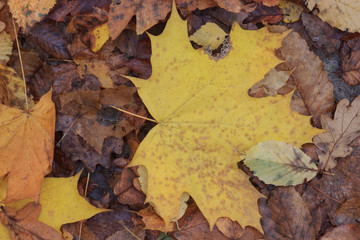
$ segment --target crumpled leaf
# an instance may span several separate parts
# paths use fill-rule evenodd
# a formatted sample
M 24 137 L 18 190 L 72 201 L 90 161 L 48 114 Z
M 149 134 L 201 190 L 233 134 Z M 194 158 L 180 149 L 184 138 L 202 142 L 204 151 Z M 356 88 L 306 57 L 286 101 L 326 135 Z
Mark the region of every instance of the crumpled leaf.
M 189 37 L 190 40 L 202 46 L 210 46 L 210 49 L 213 50 L 217 49 L 222 43 L 227 35 L 217 24 L 210 22 L 208 22 L 202 26 L 193 34 Z
M 148 180 L 147 201 L 153 203 L 157 211 L 167 225 L 178 215 L 180 201 L 179 198 L 184 191 L 191 195 L 212 227 L 218 217 L 226 216 L 239 222 L 241 226 L 251 225 L 260 229 L 256 200 L 261 196 L 248 181 L 248 176 L 238 170 L 237 165 L 239 158 L 237 151 L 244 151 L 258 142 L 268 140 L 282 140 L 298 146 L 302 143 L 310 141 L 313 135 L 321 131 L 312 127 L 307 116 L 302 116 L 290 109 L 289 103 L 291 97 L 252 98 L 247 95 L 247 91 L 254 83 L 263 78 L 267 71 L 280 62 L 274 55 L 274 48 L 280 47 L 281 41 L 285 34 L 272 34 L 265 28 L 258 31 L 246 31 L 235 25 L 230 35 L 232 49 L 226 57 L 216 62 L 212 60 L 202 51 L 193 49 L 188 39 L 186 22 L 182 21 L 174 10 L 163 33 L 158 37 L 151 36 L 153 74 L 147 81 L 131 77 L 138 90 L 139 95 L 158 124 L 150 131 L 137 150 L 131 165 L 145 165 L 148 171 Z
M 360 109 L 360 98 L 359 96 L 350 104 L 348 100 L 344 99 L 339 102 L 333 120 L 328 116 L 323 115 L 321 118 L 322 125 L 327 132 L 316 135 L 313 140 L 318 149 L 319 168 L 323 170 L 328 170 L 336 166 L 337 163 L 336 158 L 341 157 L 345 157 L 351 153 L 353 149 L 350 144 L 354 139 L 360 135 L 360 117 L 359 113 Z
M 319 126 L 320 118 L 321 114 L 329 113 L 333 111 L 335 107 L 335 102 L 333 90 L 333 85 L 330 81 L 327 73 L 321 60 L 314 53 L 310 51 L 305 40 L 301 39 L 298 33 L 292 32 L 284 39 L 283 44 L 279 51 L 286 61 L 293 65 L 295 69 L 291 75 L 294 81 L 296 88 L 300 95 L 309 114 L 313 115 L 313 118 L 316 126 Z
M 329 0 L 307 0 L 307 5 L 310 10 L 313 10 L 315 6 L 319 9 L 319 16 L 323 21 L 327 22 L 334 27 L 338 28 L 344 31 L 355 32 L 360 32 L 360 27 L 359 23 L 360 19 L 360 2 L 356 0 L 335 0 L 337 1 Z
M 1 163 L 0 176 L 7 175 L 9 179 L 7 196 L 4 201 L 7 202 L 25 198 L 30 198 L 39 201 L 41 181 L 45 175 L 51 172 L 51 167 L 53 159 L 55 127 L 55 106 L 51 99 L 51 90 L 40 99 L 40 100 L 29 112 L 18 109 L 8 107 L 4 105 L 0 105 L 0 157 Z
M 60 227 L 64 224 L 78 221 L 92 217 L 93 215 L 109 210 L 96 208 L 90 204 L 81 196 L 79 194 L 77 187 L 78 180 L 81 172 L 76 175 L 68 178 L 46 178 L 42 181 L 40 198 L 41 212 L 37 220 L 51 227 L 61 234 Z M 29 200 L 20 200 L 6 205 L 18 210 L 22 208 L 29 203 Z M 0 182 L 0 199 L 4 199 L 6 182 L 2 180 Z M 3 239 L 8 235 L 8 230 L 0 225 L 0 238 Z
M 3 31 L 1 32 L 0 33 L 0 64 L 4 64 L 5 65 L 9 60 L 10 56 L 12 53 L 12 49 L 13 43 L 11 40 L 11 36 L 4 31 Z
M 43 223 L 38 221 L 38 217 L 40 213 L 41 209 L 41 205 L 31 202 L 24 206 L 20 211 L 16 211 L 10 207 L 6 206 L 0 214 L 1 223 L 6 226 L 9 230 L 10 236 L 11 239 L 34 240 L 51 239 L 58 240 L 62 239 L 61 235 L 55 230 L 47 225 Z
M 42 20 L 48 13 L 55 4 L 57 0 L 9 0 L 8 3 L 12 15 L 16 20 L 20 27 L 24 28 L 25 30 L 30 27 L 31 27 L 36 23 Z
M 261 223 L 264 231 L 265 239 L 279 239 L 294 240 L 315 239 L 315 233 L 314 228 L 312 225 L 312 218 L 308 208 L 297 191 L 292 187 L 285 187 L 287 188 L 278 187 L 271 191 L 269 199 L 261 198 L 259 201 L 259 211 L 262 216 Z
M 244 162 L 256 176 L 267 184 L 272 184 L 276 186 L 282 186 L 295 185 L 303 183 L 304 179 L 310 180 L 316 176 L 317 170 L 315 163 L 310 163 L 311 158 L 298 148 L 286 143 L 279 141 L 267 141 L 265 142 L 261 142 L 247 150 Z

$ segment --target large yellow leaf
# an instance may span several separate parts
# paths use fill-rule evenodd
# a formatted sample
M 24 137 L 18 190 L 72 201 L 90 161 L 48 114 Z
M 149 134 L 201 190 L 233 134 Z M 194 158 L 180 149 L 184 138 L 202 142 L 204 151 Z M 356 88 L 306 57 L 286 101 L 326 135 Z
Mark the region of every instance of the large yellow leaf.
M 205 53 L 193 49 L 188 39 L 186 22 L 182 21 L 174 10 L 163 33 L 159 36 L 151 36 L 153 75 L 147 80 L 130 78 L 138 88 L 139 94 L 151 114 L 159 123 L 150 131 L 137 150 L 131 165 L 145 165 L 148 175 L 147 201 L 153 203 L 157 211 L 164 219 L 167 225 L 178 215 L 181 194 L 186 191 L 193 197 L 212 227 L 217 218 L 225 216 L 237 221 L 243 226 L 252 225 L 261 230 L 257 205 L 257 199 L 262 195 L 249 183 L 247 175 L 238 170 L 237 163 L 241 159 L 238 152 L 242 152 L 259 142 L 269 140 L 280 140 L 298 146 L 302 143 L 311 141 L 313 135 L 321 131 L 310 126 L 309 116 L 302 116 L 290 109 L 290 96 L 280 96 L 256 99 L 248 96 L 247 91 L 256 82 L 262 79 L 268 70 L 281 62 L 274 55 L 274 49 L 280 47 L 285 34 L 269 33 L 266 28 L 256 31 L 245 31 L 235 24 L 230 35 L 232 49 L 226 57 L 216 62 L 212 60 Z
M 40 198 L 41 210 L 38 220 L 60 232 L 60 228 L 63 224 L 75 222 L 92 217 L 92 216 L 101 212 L 108 211 L 105 209 L 98 209 L 87 202 L 83 197 L 79 195 L 77 187 L 78 180 L 80 176 L 80 173 L 75 176 L 67 178 L 46 178 L 42 181 Z M 6 205 L 18 210 L 19 210 L 25 206 L 31 200 L 21 200 Z M 8 229 L 0 224 L 0 239 L 7 239 L 8 233 Z M 5 195 L 6 182 L 0 179 L 0 199 L 3 199 Z
M 51 172 L 51 167 L 53 159 L 55 127 L 55 106 L 51 99 L 51 91 L 48 91 L 30 111 L 25 111 L 0 104 L 0 176 L 9 175 L 8 188 L 6 202 L 27 198 L 38 200 L 40 195 L 40 191 L 41 181 L 45 175 Z

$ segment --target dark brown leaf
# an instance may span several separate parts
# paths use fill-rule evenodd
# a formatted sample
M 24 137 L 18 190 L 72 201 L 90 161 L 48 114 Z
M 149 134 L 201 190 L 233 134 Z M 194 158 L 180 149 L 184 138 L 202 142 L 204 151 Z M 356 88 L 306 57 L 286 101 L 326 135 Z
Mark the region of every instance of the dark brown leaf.
M 334 223 L 338 226 L 346 224 L 353 224 L 359 222 L 360 218 L 360 198 L 358 198 L 354 197 L 349 199 L 341 205 L 339 209 L 338 208 L 335 215 L 335 219 Z
M 261 222 L 265 235 L 265 239 L 269 239 L 310 240 L 315 239 L 315 231 L 312 225 L 312 219 L 309 210 L 299 194 L 293 187 L 278 187 L 271 191 L 269 199 L 263 198 L 259 199 L 259 209 L 261 216 L 262 214 Z

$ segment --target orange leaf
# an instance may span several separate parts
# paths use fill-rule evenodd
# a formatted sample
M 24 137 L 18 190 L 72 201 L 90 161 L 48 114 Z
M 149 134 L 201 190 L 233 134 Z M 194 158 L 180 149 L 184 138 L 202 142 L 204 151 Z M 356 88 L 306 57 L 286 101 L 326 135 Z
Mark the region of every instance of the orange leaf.
M 51 99 L 51 91 L 47 92 L 36 105 L 28 112 L 2 105 L 0 105 L 0 161 L 1 167 L 0 172 L 0 176 L 8 175 L 8 186 L 7 195 L 4 201 L 8 202 L 20 199 L 29 198 L 33 199 L 37 201 L 39 200 L 41 182 L 44 176 L 50 172 L 53 158 L 55 126 L 55 109 L 54 104 Z

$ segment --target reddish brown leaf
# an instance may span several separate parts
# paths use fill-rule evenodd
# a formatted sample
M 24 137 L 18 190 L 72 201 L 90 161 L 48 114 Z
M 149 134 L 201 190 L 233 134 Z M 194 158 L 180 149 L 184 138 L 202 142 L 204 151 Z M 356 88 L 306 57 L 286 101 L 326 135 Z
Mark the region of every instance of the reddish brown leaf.
M 360 228 L 359 224 L 346 224 L 348 225 L 343 225 L 335 228 L 331 231 L 326 234 L 322 237 L 321 236 L 320 240 L 356 240 L 360 239 Z
M 261 216 L 262 214 L 261 222 L 265 235 L 265 239 L 287 239 L 292 240 L 315 239 L 315 231 L 312 225 L 312 218 L 308 209 L 305 203 L 293 187 L 278 187 L 271 191 L 269 199 L 261 198 L 259 201 L 259 209 Z
M 341 205 L 339 209 L 338 208 L 335 215 L 335 219 L 334 223 L 338 226 L 346 224 L 350 224 L 357 223 L 360 219 L 360 198 L 358 198 L 354 197 L 349 199 Z
M 13 240 L 21 239 L 22 240 L 61 240 L 62 236 L 54 229 L 47 225 L 37 220 L 41 211 L 41 205 L 31 202 L 17 212 L 10 207 L 4 207 L 4 211 L 0 212 L 0 217 L 2 224 L 9 228 L 10 234 L 10 238 Z

